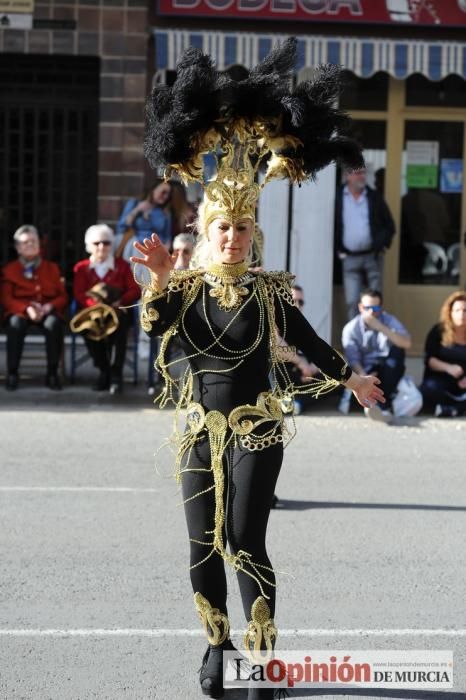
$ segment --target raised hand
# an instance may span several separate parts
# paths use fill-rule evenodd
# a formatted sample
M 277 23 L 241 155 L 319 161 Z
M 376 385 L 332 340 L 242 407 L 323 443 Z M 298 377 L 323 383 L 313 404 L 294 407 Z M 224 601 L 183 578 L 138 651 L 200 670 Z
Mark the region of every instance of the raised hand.
M 131 262 L 142 265 L 149 269 L 153 275 L 159 287 L 163 288 L 167 287 L 169 275 L 174 266 L 175 256 L 171 255 L 154 232 L 150 238 L 145 238 L 142 243 L 138 242 L 134 242 L 134 246 L 142 255 L 142 257 L 132 256 L 130 258 Z

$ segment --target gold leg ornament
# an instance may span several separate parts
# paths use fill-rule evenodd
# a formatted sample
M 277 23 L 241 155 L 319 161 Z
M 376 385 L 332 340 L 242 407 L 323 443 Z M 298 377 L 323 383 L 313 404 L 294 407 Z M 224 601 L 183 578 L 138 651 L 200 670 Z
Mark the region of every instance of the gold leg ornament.
M 251 615 L 252 619 L 249 623 L 244 636 L 244 645 L 247 653 L 252 663 L 266 663 L 271 657 L 275 642 L 278 632 L 273 619 L 271 619 L 270 609 L 266 601 L 263 596 L 259 596 L 254 602 L 251 609 Z
M 209 602 L 199 591 L 194 594 L 194 602 L 198 612 L 208 640 L 211 645 L 217 646 L 221 644 L 228 638 L 230 629 L 228 617 L 217 608 L 213 608 Z

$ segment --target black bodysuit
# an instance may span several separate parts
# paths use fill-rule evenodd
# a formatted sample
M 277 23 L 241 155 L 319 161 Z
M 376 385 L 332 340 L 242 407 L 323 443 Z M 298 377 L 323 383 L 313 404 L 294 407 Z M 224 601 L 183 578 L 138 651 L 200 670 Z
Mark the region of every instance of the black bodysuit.
M 194 592 L 201 592 L 215 608 L 226 614 L 227 589 L 224 562 L 228 561 L 237 571 L 245 615 L 248 620 L 253 602 L 260 595 L 266 596 L 273 617 L 275 606 L 275 576 L 265 547 L 266 530 L 272 500 L 283 457 L 283 439 L 287 434 L 282 415 L 292 409 L 294 389 L 287 381 L 283 361 L 277 359 L 274 344 L 276 329 L 289 345 L 296 346 L 333 381 L 317 382 L 318 391 L 326 390 L 351 377 L 351 370 L 338 353 L 319 337 L 293 302 L 289 285 L 291 276 L 281 273 L 247 273 L 236 286 L 247 290 L 236 307 L 226 310 L 222 284 L 214 285 L 211 277 L 194 272 L 172 273 L 169 291 L 159 295 L 147 291 L 144 299 L 143 326 L 149 335 L 176 334 L 189 362 L 192 378 L 185 404 L 188 409 L 188 431 L 180 438 L 191 443 L 182 448 L 179 469 L 190 541 L 191 579 Z M 217 423 L 222 421 L 217 412 L 230 419 L 226 428 L 217 430 Z M 206 428 L 206 415 L 216 416 L 212 430 Z M 250 434 L 244 434 L 249 420 L 255 425 Z M 217 543 L 213 533 L 217 527 Z M 158 363 L 163 368 L 163 356 Z M 265 402 L 257 401 L 261 394 Z

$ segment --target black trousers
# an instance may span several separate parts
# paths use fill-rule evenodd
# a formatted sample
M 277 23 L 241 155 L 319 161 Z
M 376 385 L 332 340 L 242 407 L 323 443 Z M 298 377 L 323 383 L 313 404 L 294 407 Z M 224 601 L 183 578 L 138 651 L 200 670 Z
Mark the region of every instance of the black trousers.
M 100 341 L 91 340 L 84 334 L 84 338 L 88 352 L 92 359 L 95 367 L 104 373 L 111 374 L 116 378 L 120 378 L 122 374 L 126 354 L 127 338 L 129 323 L 128 315 L 123 311 L 117 311 L 119 321 L 119 325 L 115 332 Z
M 383 391 L 387 402 L 384 406 L 388 408 L 396 392 L 397 385 L 405 372 L 405 352 L 403 349 L 393 345 L 390 350 L 388 356 L 381 358 L 369 369 L 369 373 L 377 372 L 378 377 L 381 381 L 380 387 Z
M 40 323 L 34 323 L 30 319 L 17 315 L 10 316 L 7 323 L 7 367 L 9 373 L 17 373 L 19 368 L 24 345 L 24 340 L 28 330 L 31 327 L 37 327 L 41 329 L 45 337 L 47 362 L 47 373 L 56 373 L 63 348 L 63 333 L 64 335 L 63 321 L 53 313 L 48 315 Z
M 271 503 L 283 458 L 283 446 L 279 443 L 261 451 L 251 452 L 241 447 L 227 447 L 223 458 L 224 476 L 224 499 L 225 525 L 223 531 L 223 541 L 233 555 L 242 550 L 248 552 L 253 563 L 272 568 L 266 549 L 266 531 L 271 507 Z M 197 543 L 212 541 L 213 535 L 208 533 L 214 529 L 215 505 L 215 491 L 213 489 L 186 502 L 184 506 L 189 537 L 198 542 L 190 541 L 190 573 L 193 592 L 199 592 L 214 606 L 227 615 L 227 586 L 224 559 L 215 551 L 205 562 L 199 564 L 213 548 L 209 545 Z M 212 486 L 213 476 L 210 470 L 211 459 L 209 442 L 205 439 L 197 444 L 182 467 L 194 470 L 182 472 L 182 492 L 184 501 Z M 257 577 L 257 572 L 247 563 L 244 570 L 237 573 L 244 612 L 247 621 L 251 620 L 251 605 L 261 593 L 258 583 L 244 571 L 248 571 Z M 275 587 L 260 579 L 265 594 L 271 598 L 267 601 L 273 618 L 275 607 Z M 274 572 L 259 567 L 258 570 L 271 584 L 275 584 Z
M 438 376 L 433 376 L 425 378 L 420 387 L 425 406 L 432 409 L 438 404 L 454 407 L 461 411 L 466 411 L 466 391 L 459 388 L 455 379 L 446 373 L 438 373 Z

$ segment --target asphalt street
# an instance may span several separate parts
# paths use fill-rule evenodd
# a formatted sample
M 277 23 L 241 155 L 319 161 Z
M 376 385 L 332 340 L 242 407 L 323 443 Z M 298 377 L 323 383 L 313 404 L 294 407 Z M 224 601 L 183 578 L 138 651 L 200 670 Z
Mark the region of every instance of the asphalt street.
M 147 405 L 36 405 L 0 403 L 1 470 L 0 475 L 0 697 L 4 700 L 30 699 L 35 700 L 181 700 L 201 697 L 196 676 L 206 644 L 193 605 L 188 572 L 188 544 L 169 452 L 161 453 L 159 474 L 154 468 L 154 453 L 169 432 L 173 413 L 154 409 L 147 398 Z M 413 419 L 405 425 L 389 426 L 373 423 L 356 414 L 345 417 L 322 413 L 298 417 L 298 434 L 287 448 L 278 490 L 281 507 L 270 514 L 269 553 L 279 574 L 276 620 L 282 649 L 335 649 L 339 655 L 362 649 L 454 650 L 454 688 L 448 692 L 392 691 L 383 690 L 301 691 L 300 697 L 343 698 L 466 698 L 466 473 L 465 442 L 466 420 Z M 235 577 L 231 574 L 229 612 L 236 642 L 240 645 L 245 622 Z M 225 700 L 245 700 L 245 691 L 228 691 Z

